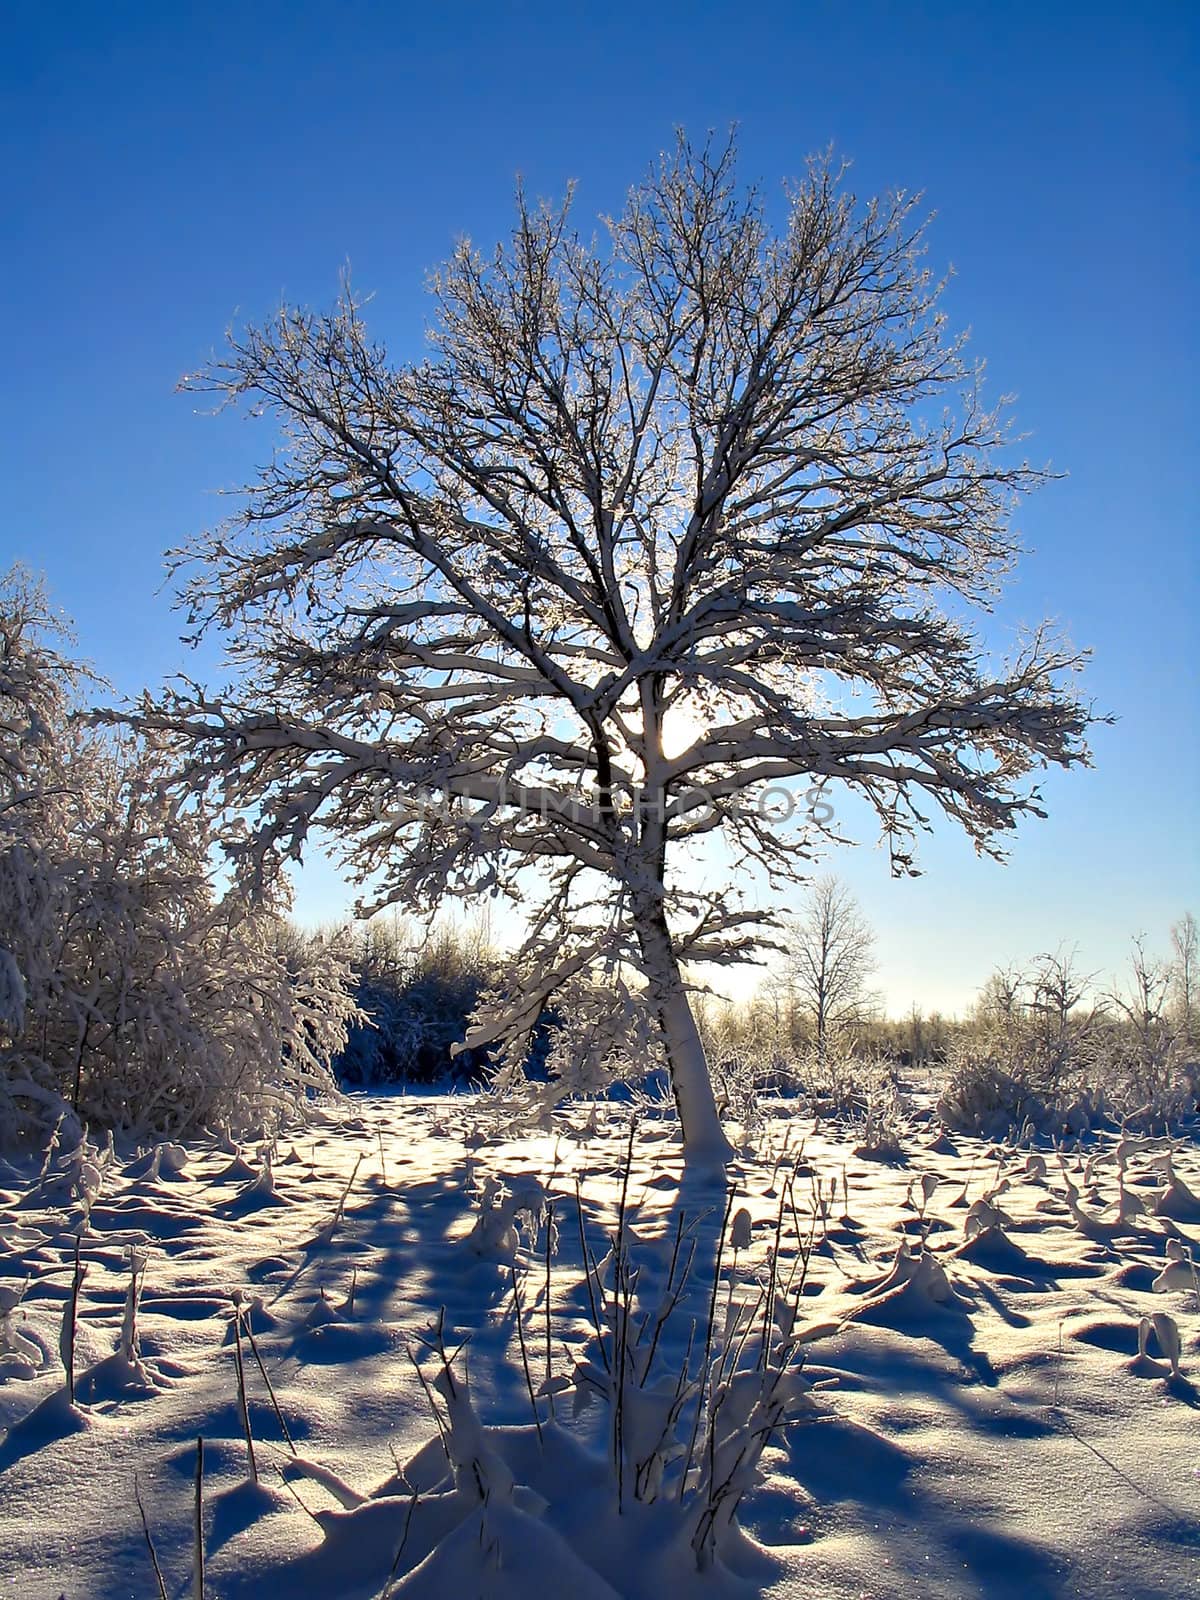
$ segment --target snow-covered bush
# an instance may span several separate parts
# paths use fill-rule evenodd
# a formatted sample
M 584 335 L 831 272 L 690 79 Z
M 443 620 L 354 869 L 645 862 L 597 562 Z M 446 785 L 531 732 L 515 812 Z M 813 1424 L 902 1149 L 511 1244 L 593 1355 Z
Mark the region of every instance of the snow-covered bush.
M 1016 1073 L 994 1053 L 968 1045 L 953 1051 L 947 1078 L 938 1102 L 938 1114 L 944 1125 L 952 1130 L 987 1137 L 997 1137 L 1030 1124 L 1040 1129 L 1044 1124 L 1047 1113 L 1044 1103 L 1036 1095 L 1018 1063 Z
M 857 1026 L 827 1027 L 822 1045 L 799 1038 L 787 1013 L 771 1006 L 753 1003 L 741 1006 L 700 1006 L 699 1023 L 712 1075 L 724 1113 L 742 1126 L 744 1135 L 751 1136 L 763 1114 L 764 1099 L 786 1094 L 820 1116 L 846 1121 L 864 1129 L 864 1138 L 872 1147 L 893 1148 L 906 1104 L 894 1060 L 871 1043 Z
M 287 929 L 280 890 L 247 893 L 238 881 L 218 883 L 216 826 L 204 807 L 174 803 L 166 795 L 167 762 L 159 743 L 98 729 L 79 711 L 84 674 L 57 649 L 62 637 L 39 586 L 19 571 L 0 583 L 0 922 L 6 1002 L 0 1020 L 0 1136 L 20 1140 L 67 1114 L 71 1123 L 94 1122 L 142 1136 L 184 1131 L 206 1122 L 256 1119 L 332 1082 L 327 1069 L 352 1013 L 343 954 L 334 941 L 304 939 Z
M 770 1059 L 751 1048 L 740 1046 L 709 1056 L 710 1069 L 723 1117 L 738 1124 L 742 1133 L 742 1144 L 753 1143 L 762 1127 L 764 1119 L 764 1097 L 779 1085 L 779 1077 Z
M 1200 1054 L 1191 1038 L 1189 1009 L 1172 1005 L 1175 974 L 1170 965 L 1150 958 L 1141 937 L 1134 940 L 1126 982 L 1107 996 L 1109 1016 L 1104 1038 L 1106 1075 L 1102 1081 L 1122 1114 L 1131 1124 L 1143 1127 L 1163 1127 L 1197 1110 L 1200 1093 Z
M 1200 1070 L 1189 1058 L 1184 1032 L 1170 1022 L 1167 1010 L 1168 975 L 1147 959 L 1136 943 L 1130 983 L 1124 992 L 1095 997 L 1065 956 L 1042 957 L 1029 974 L 997 973 L 990 982 L 973 1022 L 953 1041 L 938 1111 L 944 1123 L 953 1129 L 995 1137 L 1012 1130 L 1064 1134 L 1078 1133 L 1104 1120 L 1145 1128 L 1165 1127 L 1196 1110 Z
M 793 1066 L 797 1081 L 808 1103 L 823 1116 L 856 1121 L 895 1119 L 901 1114 L 903 1099 L 895 1063 L 881 1053 L 868 1049 L 856 1049 L 851 1035 L 840 1035 L 830 1039 L 823 1052 L 814 1047 L 802 1053 Z

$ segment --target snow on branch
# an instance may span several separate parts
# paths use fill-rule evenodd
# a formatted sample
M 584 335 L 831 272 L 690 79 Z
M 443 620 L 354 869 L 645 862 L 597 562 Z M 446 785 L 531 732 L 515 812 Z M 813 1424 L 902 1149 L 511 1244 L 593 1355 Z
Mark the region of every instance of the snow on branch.
M 320 827 L 378 895 L 432 910 L 447 897 L 494 892 L 522 900 L 533 925 L 589 880 L 588 965 L 616 940 L 660 994 L 679 991 L 679 945 L 663 956 L 658 926 L 681 940 L 679 850 L 710 834 L 781 882 L 800 878 L 829 827 L 772 824 L 759 801 L 771 784 L 846 786 L 872 805 L 898 870 L 909 870 L 928 802 L 991 852 L 1025 814 L 1040 814 L 1036 770 L 1085 763 L 1091 712 L 1074 685 L 1083 656 L 1038 631 L 1006 667 L 991 664 L 970 619 L 988 609 L 1018 554 L 1010 516 L 1044 473 L 1013 456 L 1005 407 L 984 402 L 979 374 L 944 321 L 917 202 L 902 194 L 860 203 L 836 162 L 817 159 L 789 190 L 786 223 L 772 233 L 760 196 L 738 188 L 733 148 L 680 144 L 639 183 L 599 244 L 574 231 L 570 207 L 518 205 L 512 240 L 488 254 L 463 241 L 434 281 L 436 317 L 428 360 L 396 365 L 370 336 L 349 284 L 330 313 L 285 308 L 267 323 L 232 333 L 226 355 L 188 386 L 273 417 L 280 444 L 234 520 L 178 556 L 190 620 L 225 634 L 239 681 L 221 697 L 185 683 L 143 705 L 135 720 L 172 740 L 188 761 L 188 781 L 251 819 L 249 849 L 263 870 Z M 716 919 L 691 954 L 722 961 L 752 953 L 752 925 Z M 547 998 L 548 971 L 529 948 L 527 993 Z M 583 946 L 565 959 L 563 983 L 580 971 Z

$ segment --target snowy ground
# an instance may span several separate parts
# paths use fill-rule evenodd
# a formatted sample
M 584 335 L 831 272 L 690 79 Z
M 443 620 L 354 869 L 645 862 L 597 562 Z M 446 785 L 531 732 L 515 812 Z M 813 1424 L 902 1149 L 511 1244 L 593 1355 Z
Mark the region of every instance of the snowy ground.
M 1200 1258 L 1200 1161 L 1195 1144 L 1107 1140 L 1060 1160 L 942 1136 L 920 1121 L 892 1159 L 869 1157 L 804 1118 L 776 1118 L 739 1168 L 715 1302 L 710 1289 L 722 1201 L 692 1184 L 680 1200 L 679 1163 L 667 1124 L 639 1121 L 625 1196 L 629 1246 L 645 1306 L 661 1295 L 681 1203 L 699 1250 L 661 1346 L 679 1365 L 692 1324 L 713 1306 L 719 1335 L 731 1303 L 755 1303 L 778 1235 L 777 1297 L 816 1388 L 762 1460 L 764 1479 L 740 1508 L 746 1534 L 703 1576 L 670 1553 L 674 1491 L 648 1507 L 627 1496 L 618 1520 L 595 1405 L 576 1418 L 573 1393 L 561 1392 L 537 1439 L 514 1315 L 513 1244 L 532 1386 L 546 1375 L 546 1230 L 523 1216 L 514 1235 L 497 1178 L 535 1214 L 547 1187 L 558 1238 L 550 1263 L 550 1371 L 561 1376 L 598 1352 L 589 1308 L 600 1278 L 584 1271 L 579 1216 L 598 1262 L 618 1224 L 629 1112 L 575 1110 L 519 1142 L 486 1138 L 464 1099 L 362 1099 L 265 1151 L 198 1144 L 140 1159 L 55 1160 L 48 1173 L 0 1166 L 0 1363 L 0 1591 L 29 1600 L 102 1600 L 158 1594 L 134 1492 L 139 1490 L 171 1597 L 191 1594 L 196 1437 L 204 1437 L 205 1593 L 216 1600 L 271 1594 L 329 1599 L 411 1594 L 729 1595 L 870 1597 L 1066 1597 L 1172 1600 L 1200 1590 L 1200 1344 L 1190 1251 Z M 450 1349 L 469 1336 L 470 1393 L 482 1423 L 510 1426 L 475 1441 L 493 1479 L 487 1512 L 444 1483 L 446 1460 L 437 1436 L 413 1353 L 432 1384 L 439 1364 L 414 1341 L 442 1310 Z M 250 1485 L 238 1398 L 232 1295 L 239 1292 L 291 1443 L 286 1440 L 247 1336 L 241 1352 L 260 1484 Z M 59 1341 L 81 1237 L 75 1408 L 66 1403 Z M 132 1248 L 145 1267 L 135 1336 L 122 1338 Z M 807 1275 L 791 1269 L 811 1241 Z

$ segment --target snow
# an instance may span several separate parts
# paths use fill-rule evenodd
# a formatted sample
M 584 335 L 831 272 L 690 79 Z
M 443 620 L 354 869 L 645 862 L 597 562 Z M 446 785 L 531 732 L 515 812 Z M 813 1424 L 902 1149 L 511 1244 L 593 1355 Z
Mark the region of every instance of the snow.
M 21 1033 L 24 1023 L 27 1000 L 26 987 L 16 960 L 8 950 L 0 947 L 0 1032 L 6 1032 L 15 1037 Z
M 856 1156 L 853 1138 L 779 1110 L 737 1166 L 732 1199 L 683 1170 L 670 1124 L 643 1113 L 630 1140 L 629 1107 L 578 1105 L 520 1140 L 491 1133 L 471 1097 L 353 1098 L 267 1146 L 207 1141 L 0 1165 L 0 1591 L 31 1600 L 112 1600 L 157 1592 L 134 1492 L 136 1482 L 171 1598 L 191 1593 L 195 1440 L 204 1437 L 205 1592 L 213 1599 L 412 1596 L 826 1596 L 841 1600 L 1011 1599 L 1173 1600 L 1193 1590 L 1200 1542 L 1200 1344 L 1197 1317 L 1199 1151 L 1194 1143 L 1100 1138 L 1081 1151 L 1010 1150 L 912 1121 L 892 1158 Z M 626 1453 L 651 1465 L 618 1502 L 607 1448 L 615 1390 L 588 1302 L 609 1297 L 624 1269 L 614 1238 L 625 1196 L 624 1258 L 637 1270 L 631 1324 L 662 1330 L 632 1347 L 622 1423 Z M 726 1231 L 712 1345 L 749 1338 L 750 1358 L 720 1385 L 724 1418 L 677 1496 L 694 1390 L 674 1383 L 696 1317 L 698 1371 L 721 1219 Z M 776 1377 L 753 1359 L 753 1316 L 778 1234 L 780 1263 L 809 1255 L 789 1290 L 778 1273 L 773 1337 L 796 1357 Z M 745 1498 L 707 1544 L 701 1530 L 705 1474 L 735 1479 Z M 82 1267 L 71 1405 L 60 1358 L 78 1234 Z M 785 1416 L 755 1466 L 742 1447 L 768 1401 Z M 251 1484 L 237 1382 L 239 1336 L 259 1483 Z M 677 1412 L 682 1445 L 654 1453 Z M 514 1315 L 514 1283 L 523 1309 L 524 1358 Z M 681 1289 L 680 1258 L 691 1251 L 694 1270 Z M 548 1264 L 545 1202 L 554 1210 Z

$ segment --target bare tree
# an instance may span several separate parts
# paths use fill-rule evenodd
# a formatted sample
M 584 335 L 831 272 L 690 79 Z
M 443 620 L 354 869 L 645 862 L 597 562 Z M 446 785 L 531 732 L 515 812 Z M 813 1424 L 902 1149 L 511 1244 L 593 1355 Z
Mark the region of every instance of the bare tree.
M 1030 1054 L 1030 1067 L 1040 1090 L 1056 1100 L 1065 1084 L 1082 1073 L 1086 1076 L 1092 1065 L 1097 1032 L 1103 1018 L 1103 1002 L 1095 998 L 1087 1008 L 1084 1003 L 1092 994 L 1096 974 L 1080 971 L 1077 950 L 1060 950 L 1038 956 L 1024 980 L 1025 996 L 1024 1010 L 1028 1024 L 1027 1048 Z
M 1011 1030 L 1020 1020 L 1023 1008 L 1023 993 L 1027 980 L 1026 975 L 1014 965 L 995 969 L 982 987 L 974 1011 L 976 1020 L 986 1026 L 998 1025 L 1003 1031 Z
M 803 911 L 789 924 L 783 986 L 790 1015 L 808 1030 L 823 1063 L 832 1035 L 864 1023 L 874 1007 L 867 983 L 875 967 L 874 934 L 850 891 L 830 875 L 817 880 L 809 889 Z
M 906 1053 L 908 1062 L 915 1066 L 922 1066 L 944 1057 L 952 1030 L 945 1016 L 937 1009 L 926 1015 L 918 1002 L 912 1002 L 907 1017 L 887 1030 Z
M 1132 1044 L 1130 1075 L 1140 1096 L 1151 1101 L 1166 1088 L 1170 1078 L 1175 1032 L 1167 1016 L 1171 974 L 1168 964 L 1147 954 L 1144 935 L 1133 938 L 1125 991 L 1113 991 L 1109 998 L 1127 1024 Z
M 1200 1025 L 1198 1019 L 1198 987 L 1200 983 L 1200 937 L 1195 916 L 1188 911 L 1172 928 L 1173 959 L 1170 968 L 1171 989 L 1183 1039 L 1189 1047 L 1194 1046 L 1200 1036 Z
M 430 358 L 398 367 L 371 341 L 350 290 L 328 316 L 292 309 L 232 337 L 228 354 L 189 385 L 276 416 L 284 438 L 236 524 L 200 541 L 184 596 L 196 624 L 227 629 L 240 681 L 219 695 L 185 683 L 145 708 L 145 722 L 174 734 L 189 757 L 188 778 L 251 818 L 243 850 L 261 864 L 300 851 L 311 827 L 328 829 L 374 901 L 431 910 L 447 898 L 505 894 L 526 908 L 530 932 L 508 987 L 477 1015 L 472 1044 L 523 1037 L 553 994 L 564 1015 L 597 991 L 591 970 L 643 982 L 661 1028 L 688 1154 L 721 1158 L 726 1150 L 681 964 L 740 961 L 759 951 L 772 919 L 687 869 L 696 847 L 719 834 L 738 866 L 757 862 L 777 887 L 801 880 L 827 811 L 788 826 L 789 784 L 845 783 L 874 807 L 897 871 L 912 870 L 914 838 L 937 806 L 991 854 L 1024 814 L 1041 814 L 1034 769 L 1085 762 L 1089 714 L 1069 683 L 1082 657 L 1039 629 L 1004 666 L 989 663 L 964 618 L 989 602 L 1019 549 L 1008 528 L 1013 503 L 1041 474 L 1005 460 L 1006 421 L 980 402 L 977 374 L 943 324 L 916 199 L 899 194 L 860 206 L 827 159 L 789 189 L 782 231 L 772 233 L 760 195 L 737 187 L 732 146 L 694 149 L 683 141 L 636 188 L 599 243 L 577 236 L 564 206 L 519 204 L 511 243 L 486 256 L 464 241 L 435 279 Z M 610 1020 L 592 1007 L 590 1037 Z
M 1024 980 L 1028 992 L 1027 1007 L 1038 1021 L 1043 1035 L 1051 1040 L 1061 1038 L 1068 1029 L 1072 1015 L 1088 995 L 1096 974 L 1084 974 L 1079 970 L 1077 950 L 1044 953 L 1036 959 L 1032 971 Z

